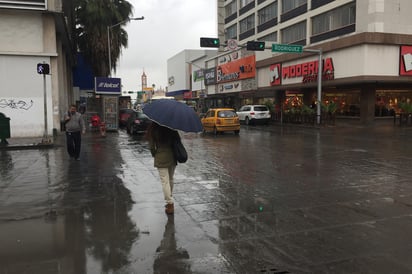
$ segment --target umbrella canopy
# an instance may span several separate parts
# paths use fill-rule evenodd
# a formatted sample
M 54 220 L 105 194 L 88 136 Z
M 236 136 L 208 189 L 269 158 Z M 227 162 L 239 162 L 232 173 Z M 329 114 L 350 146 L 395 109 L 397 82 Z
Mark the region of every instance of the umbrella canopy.
M 158 99 L 149 104 L 145 105 L 143 108 L 143 112 L 153 121 L 163 126 L 165 126 L 175 130 L 180 130 L 186 132 L 199 132 L 204 131 L 199 117 L 193 109 L 187 105 L 181 102 L 173 100 L 167 99 Z

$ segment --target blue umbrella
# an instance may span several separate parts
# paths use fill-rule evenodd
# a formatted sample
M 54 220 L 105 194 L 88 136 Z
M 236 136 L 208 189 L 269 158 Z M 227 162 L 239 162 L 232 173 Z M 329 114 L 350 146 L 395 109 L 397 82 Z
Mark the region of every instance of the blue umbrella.
M 203 128 L 199 117 L 193 109 L 187 105 L 181 102 L 169 99 L 159 99 L 153 101 L 143 107 L 143 112 L 153 121 L 163 126 L 176 130 L 180 130 L 186 132 L 202 132 Z

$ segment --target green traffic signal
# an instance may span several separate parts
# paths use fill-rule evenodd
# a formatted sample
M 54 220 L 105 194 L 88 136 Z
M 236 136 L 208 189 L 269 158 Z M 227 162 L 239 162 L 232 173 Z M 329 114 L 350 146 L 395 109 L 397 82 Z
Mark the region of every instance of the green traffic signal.
M 219 38 L 211 38 L 201 37 L 200 40 L 200 46 L 203 47 L 209 47 L 218 48 L 220 47 L 220 43 Z
M 247 50 L 260 51 L 264 51 L 265 49 L 265 42 L 259 41 L 248 41 L 246 46 Z

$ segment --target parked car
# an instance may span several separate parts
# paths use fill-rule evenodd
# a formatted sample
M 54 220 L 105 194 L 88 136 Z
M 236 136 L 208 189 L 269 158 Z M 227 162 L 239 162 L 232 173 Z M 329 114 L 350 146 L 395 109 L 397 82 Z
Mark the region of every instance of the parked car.
M 268 124 L 270 120 L 271 116 L 270 112 L 267 106 L 263 105 L 243 105 L 237 112 L 238 117 L 239 115 L 239 120 L 247 125 L 251 124 L 255 124 L 259 123 Z
M 133 113 L 134 110 L 132 109 L 124 108 L 119 110 L 119 127 L 125 127 L 128 119 L 131 113 Z
M 151 121 L 143 112 L 139 111 L 133 111 L 127 120 L 126 125 L 126 129 L 127 133 L 132 134 L 142 133 L 146 131 Z
M 204 130 L 204 132 L 212 131 L 214 134 L 221 133 L 228 131 L 234 131 L 235 134 L 239 134 L 240 128 L 240 124 L 238 116 L 233 108 L 214 108 L 213 109 L 209 109 L 205 115 L 201 120 Z

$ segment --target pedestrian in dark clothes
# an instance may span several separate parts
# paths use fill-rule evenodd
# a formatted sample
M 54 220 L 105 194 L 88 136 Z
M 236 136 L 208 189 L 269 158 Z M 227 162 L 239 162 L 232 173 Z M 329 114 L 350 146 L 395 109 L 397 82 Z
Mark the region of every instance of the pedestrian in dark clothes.
M 81 134 L 85 134 L 86 129 L 84 120 L 81 114 L 77 110 L 76 105 L 71 105 L 69 111 L 65 114 L 64 118 L 66 131 L 66 136 L 67 150 L 70 157 L 76 159 L 74 160 L 79 160 L 80 153 L 81 147 Z

